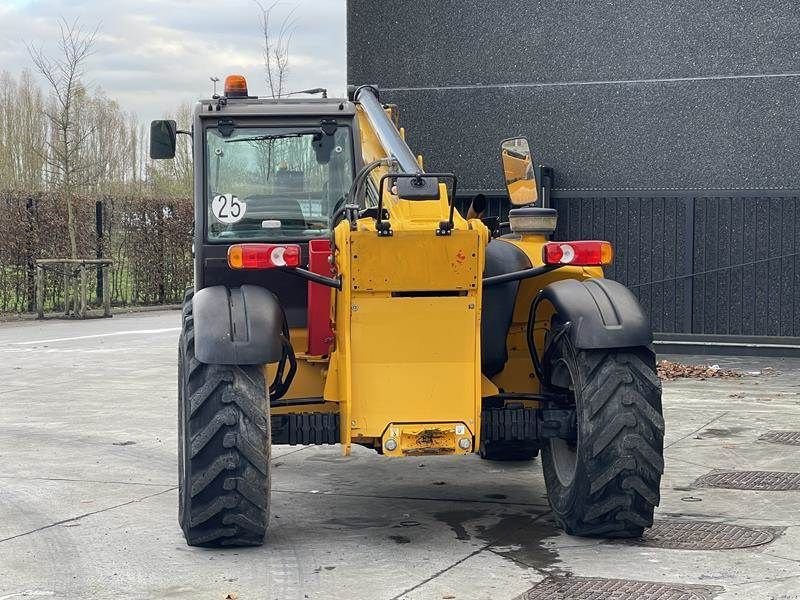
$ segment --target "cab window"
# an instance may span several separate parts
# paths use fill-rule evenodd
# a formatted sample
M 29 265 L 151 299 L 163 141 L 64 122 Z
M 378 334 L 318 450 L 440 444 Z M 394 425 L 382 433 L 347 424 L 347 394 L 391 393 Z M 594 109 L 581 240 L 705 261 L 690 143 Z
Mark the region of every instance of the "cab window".
M 244 127 L 235 129 L 231 135 L 225 136 L 216 128 L 206 129 L 206 170 L 207 238 L 211 241 L 311 239 L 329 234 L 330 216 L 341 205 L 353 179 L 353 152 L 350 127 L 338 126 L 334 131 L 323 132 L 318 126 L 292 128 Z

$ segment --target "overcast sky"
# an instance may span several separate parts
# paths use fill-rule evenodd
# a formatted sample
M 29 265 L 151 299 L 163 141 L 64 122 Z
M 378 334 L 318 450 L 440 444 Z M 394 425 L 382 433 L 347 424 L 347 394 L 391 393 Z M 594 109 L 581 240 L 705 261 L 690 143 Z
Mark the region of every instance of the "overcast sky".
M 88 27 L 101 26 L 95 53 L 88 65 L 90 84 L 101 87 L 127 110 L 134 111 L 143 121 L 158 117 L 181 102 L 209 95 L 211 88 L 209 77 L 239 72 L 248 78 L 251 94 L 266 95 L 257 8 L 251 0 L 0 0 L 0 70 L 8 70 L 14 74 L 31 65 L 25 46 L 26 40 L 50 49 L 57 35 L 58 17 L 78 18 Z M 325 86 L 332 94 L 344 94 L 346 74 L 345 53 L 345 0 L 286 0 L 276 10 L 277 21 L 293 9 L 296 24 L 290 48 L 291 62 L 287 88 L 291 90 Z

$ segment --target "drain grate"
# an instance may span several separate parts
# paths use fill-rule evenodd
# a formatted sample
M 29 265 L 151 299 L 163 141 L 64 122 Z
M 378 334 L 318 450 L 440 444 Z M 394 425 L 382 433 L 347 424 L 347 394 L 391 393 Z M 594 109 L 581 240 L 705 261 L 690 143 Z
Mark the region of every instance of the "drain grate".
M 748 471 L 715 471 L 701 477 L 694 482 L 695 487 L 706 487 L 730 489 L 766 491 L 800 491 L 800 473 L 788 472 Z
M 759 440 L 778 444 L 787 445 L 800 446 L 800 431 L 786 431 L 772 430 L 760 436 Z
M 700 550 L 719 550 L 745 548 L 766 544 L 774 540 L 776 532 L 762 528 L 755 528 L 704 521 L 656 521 L 652 527 L 645 532 L 641 545 L 669 549 Z
M 716 586 L 701 586 L 651 582 L 632 580 L 574 577 L 551 577 L 544 580 L 517 598 L 517 600 L 598 600 L 602 599 L 627 600 L 708 600 L 724 590 Z

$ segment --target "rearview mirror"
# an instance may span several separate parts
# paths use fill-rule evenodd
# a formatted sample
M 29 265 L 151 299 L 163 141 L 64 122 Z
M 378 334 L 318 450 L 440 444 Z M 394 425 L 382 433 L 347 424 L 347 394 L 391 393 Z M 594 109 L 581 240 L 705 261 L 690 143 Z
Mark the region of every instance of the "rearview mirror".
M 155 120 L 151 122 L 150 135 L 150 157 L 153 159 L 171 159 L 175 157 L 177 128 L 175 120 Z
M 532 157 L 527 139 L 523 138 L 511 138 L 503 141 L 501 145 L 501 154 L 505 183 L 511 203 L 515 206 L 521 206 L 533 203 L 538 200 L 538 192 Z

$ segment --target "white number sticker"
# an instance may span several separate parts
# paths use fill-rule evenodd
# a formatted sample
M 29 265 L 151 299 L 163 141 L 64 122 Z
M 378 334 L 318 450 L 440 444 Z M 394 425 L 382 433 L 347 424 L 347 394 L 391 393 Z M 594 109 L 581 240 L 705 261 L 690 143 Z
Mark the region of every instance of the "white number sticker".
M 219 222 L 227 224 L 232 224 L 241 220 L 245 215 L 247 206 L 245 202 L 241 202 L 238 197 L 229 193 L 227 194 L 221 194 L 214 197 L 211 204 L 212 212 L 214 216 Z

